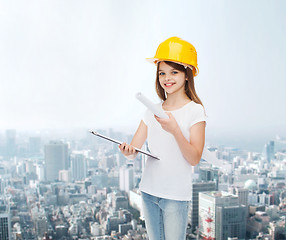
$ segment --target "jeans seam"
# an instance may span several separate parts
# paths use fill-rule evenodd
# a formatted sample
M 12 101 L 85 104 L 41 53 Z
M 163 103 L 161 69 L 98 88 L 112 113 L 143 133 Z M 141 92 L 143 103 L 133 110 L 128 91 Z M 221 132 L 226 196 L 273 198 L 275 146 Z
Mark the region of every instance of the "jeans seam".
M 164 240 L 164 226 L 163 215 L 162 210 L 159 205 L 158 203 L 158 205 L 160 209 L 160 222 L 161 220 L 160 229 L 160 240 Z

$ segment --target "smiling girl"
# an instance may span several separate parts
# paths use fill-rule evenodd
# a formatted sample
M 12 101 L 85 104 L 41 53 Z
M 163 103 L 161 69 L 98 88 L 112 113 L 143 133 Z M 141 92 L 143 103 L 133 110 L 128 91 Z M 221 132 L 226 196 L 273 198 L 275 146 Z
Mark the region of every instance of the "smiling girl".
M 150 240 L 157 240 L 161 239 L 172 240 L 182 240 L 186 238 L 186 232 L 188 216 L 189 203 L 191 199 L 192 185 L 192 166 L 197 165 L 200 161 L 204 147 L 206 119 L 204 108 L 199 98 L 196 93 L 194 85 L 194 76 L 198 75 L 197 58 L 197 54 L 195 49 L 192 44 L 176 37 L 171 37 L 160 44 L 154 58 L 148 60 L 157 65 L 156 84 L 156 91 L 162 102 L 159 104 L 168 115 L 169 119 L 162 119 L 154 115 L 148 110 L 146 112 L 130 144 L 122 143 L 119 147 L 122 153 L 129 159 L 134 159 L 137 153 L 134 147 L 141 148 L 147 138 L 148 146 L 152 154 L 157 155 L 160 159 L 159 161 L 148 157 L 140 185 L 143 209 L 147 230 Z

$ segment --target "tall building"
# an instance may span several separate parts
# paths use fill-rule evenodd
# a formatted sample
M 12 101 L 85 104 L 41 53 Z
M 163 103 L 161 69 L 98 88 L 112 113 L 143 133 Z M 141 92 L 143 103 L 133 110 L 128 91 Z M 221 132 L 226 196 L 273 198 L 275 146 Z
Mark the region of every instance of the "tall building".
M 264 154 L 266 161 L 269 163 L 272 159 L 273 161 L 275 156 L 274 147 L 274 141 L 270 141 L 269 143 L 265 144 L 263 152 L 263 156 Z
M 87 160 L 85 156 L 81 153 L 73 152 L 71 155 L 71 165 L 72 179 L 75 181 L 82 180 L 86 178 L 87 176 Z
M 41 164 L 36 164 L 36 173 L 39 181 L 44 181 L 45 179 L 45 166 Z
M 45 151 L 45 160 L 46 176 L 46 180 L 50 181 L 54 181 L 58 179 L 60 169 L 61 170 L 67 170 L 69 167 L 68 146 L 68 145 L 61 142 L 52 141 L 48 144 L 46 144 L 44 149 Z
M 16 130 L 14 129 L 8 129 L 10 130 L 6 130 L 6 155 L 8 158 L 16 156 Z
M 199 193 L 199 232 L 200 236 L 205 237 L 213 238 L 217 240 L 226 240 L 230 237 L 236 237 L 239 239 L 244 239 L 246 231 L 246 213 L 247 211 L 246 206 L 239 204 L 239 197 L 225 192 L 216 191 L 212 192 Z
M 249 190 L 241 187 L 231 187 L 231 193 L 237 195 L 239 200 L 239 204 L 241 204 L 247 206 L 248 206 L 248 202 Z
M 45 233 L 48 232 L 48 222 L 46 216 L 38 216 L 36 219 L 36 221 L 34 221 L 35 227 L 36 232 L 39 237 L 44 237 Z
M 231 237 L 241 239 L 245 239 L 246 231 L 246 212 L 247 210 L 245 206 L 241 205 L 237 205 L 235 206 L 226 206 L 228 207 L 221 206 L 217 207 L 216 212 L 217 210 L 217 215 L 216 220 L 219 224 L 216 224 L 216 239 L 227 240 Z
M 199 177 L 200 181 L 207 182 L 212 181 L 216 183 L 216 190 L 218 189 L 218 185 L 219 179 L 218 169 L 211 168 L 207 167 L 200 167 L 199 170 Z
M 216 189 L 216 183 L 214 182 L 194 182 L 192 185 L 192 199 L 190 207 L 190 221 L 192 229 L 193 232 L 198 226 L 199 218 L 199 193 L 202 192 L 215 191 Z
M 129 166 L 125 167 L 125 166 L 120 168 L 119 183 L 119 189 L 123 191 L 126 191 L 127 193 L 134 188 L 134 173 L 133 166 Z
M 0 239 L 3 240 L 10 240 L 12 239 L 11 232 L 11 222 L 9 213 L 0 213 Z

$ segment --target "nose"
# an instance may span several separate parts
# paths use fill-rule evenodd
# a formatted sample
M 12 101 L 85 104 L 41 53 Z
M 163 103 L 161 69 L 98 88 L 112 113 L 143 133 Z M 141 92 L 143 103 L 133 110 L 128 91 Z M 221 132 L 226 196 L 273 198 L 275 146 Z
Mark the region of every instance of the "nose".
M 171 79 L 171 74 L 167 73 L 166 72 L 165 79 L 166 81 L 170 81 Z

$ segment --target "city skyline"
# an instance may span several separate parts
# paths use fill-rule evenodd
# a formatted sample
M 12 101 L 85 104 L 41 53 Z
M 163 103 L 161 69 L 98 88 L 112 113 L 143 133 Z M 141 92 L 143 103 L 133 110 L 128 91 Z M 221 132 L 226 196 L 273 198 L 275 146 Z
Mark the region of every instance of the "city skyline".
M 208 1 L 202 2 L 181 0 L 175 5 L 170 1 L 145 1 L 144 5 L 139 2 L 86 1 L 80 3 L 76 1 L 32 1 L 28 4 L 17 1 L 0 1 L 0 66 L 1 78 L 0 101 L 1 117 L 0 122 L 1 130 L 9 129 L 76 128 L 102 128 L 127 129 L 134 132 L 145 110 L 143 105 L 135 99 L 135 93 L 142 92 L 154 102 L 159 101 L 154 89 L 155 69 L 145 58 L 154 56 L 158 44 L 171 36 L 178 36 L 191 42 L 197 48 L 200 73 L 195 79 L 197 91 L 205 107 L 208 116 L 207 133 L 209 139 L 236 138 L 240 141 L 261 142 L 279 135 L 286 136 L 286 115 L 284 109 L 286 82 L 286 75 L 284 66 L 286 62 L 285 1 L 251 1 L 245 6 L 239 1 L 226 2 L 222 1 Z
M 5 132 L 5 137 L 1 136 L 0 143 L 0 210 L 1 226 L 5 233 L 11 232 L 9 239 L 27 238 L 32 239 L 72 239 L 76 238 L 98 240 L 109 239 L 119 239 L 128 240 L 133 239 L 148 240 L 145 225 L 140 192 L 138 188 L 147 159 L 146 155 L 139 155 L 132 161 L 126 159 L 115 145 L 103 139 L 87 134 L 83 137 L 68 137 L 64 139 L 57 139 L 53 133 L 44 132 L 39 136 L 10 129 Z M 191 169 L 192 179 L 192 191 L 186 236 L 188 240 L 209 237 L 225 240 L 229 237 L 238 237 L 242 239 L 254 239 L 259 236 L 271 239 L 285 239 L 286 186 L 285 188 L 286 164 L 285 144 L 280 150 L 276 148 L 276 142 L 268 140 L 262 152 L 252 152 L 226 146 L 214 147 L 209 148 L 222 163 L 221 167 L 202 161 Z M 128 140 L 131 136 L 111 129 L 105 130 L 101 129 L 100 132 L 115 139 L 123 139 Z
M 207 130 L 206 135 L 205 147 L 226 147 L 230 148 L 239 149 L 251 152 L 262 152 L 266 145 L 271 141 L 275 142 L 275 148 L 278 150 L 283 149 L 286 145 L 286 137 L 280 134 L 274 135 L 253 135 L 253 137 L 249 137 L 247 138 L 244 136 L 236 134 L 230 135 L 225 135 L 220 132 L 213 132 L 209 133 Z M 6 129 L 0 129 L 0 142 L 5 143 L 5 135 L 9 132 L 13 132 L 18 140 L 23 141 L 23 136 L 29 136 L 33 138 L 41 138 L 46 139 L 48 138 L 54 141 L 64 140 L 69 139 L 77 140 L 85 138 L 87 135 L 91 135 L 88 128 L 63 128 L 59 129 L 36 129 L 32 130 Z M 92 129 L 100 132 L 103 131 L 108 132 L 106 133 L 110 138 L 110 132 L 120 132 L 121 134 L 125 134 L 129 136 L 128 140 L 127 138 L 118 138 L 117 141 L 122 141 L 131 142 L 134 133 L 133 129 L 126 129 L 121 127 L 117 128 L 110 128 L 104 128 Z M 90 137 L 97 138 L 96 136 L 92 136 Z M 110 143 L 111 146 L 116 144 Z

